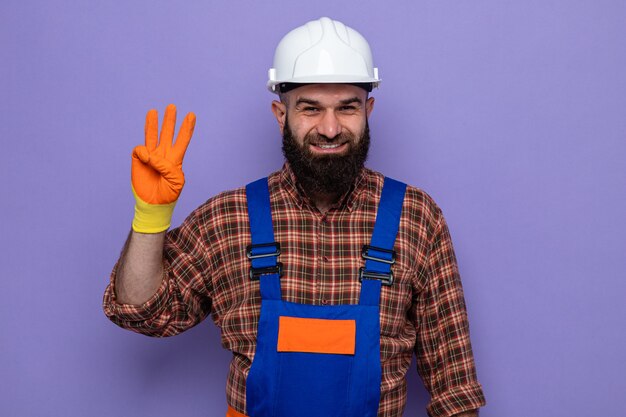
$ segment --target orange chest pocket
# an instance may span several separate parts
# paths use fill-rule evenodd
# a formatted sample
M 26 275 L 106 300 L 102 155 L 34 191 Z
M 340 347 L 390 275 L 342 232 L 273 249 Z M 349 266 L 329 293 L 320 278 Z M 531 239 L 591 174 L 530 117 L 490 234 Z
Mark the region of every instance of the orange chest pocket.
M 354 355 L 355 351 L 356 331 L 356 324 L 355 320 L 336 320 L 326 319 L 304 318 L 284 316 L 280 316 L 277 349 L 278 352 L 299 352 Z

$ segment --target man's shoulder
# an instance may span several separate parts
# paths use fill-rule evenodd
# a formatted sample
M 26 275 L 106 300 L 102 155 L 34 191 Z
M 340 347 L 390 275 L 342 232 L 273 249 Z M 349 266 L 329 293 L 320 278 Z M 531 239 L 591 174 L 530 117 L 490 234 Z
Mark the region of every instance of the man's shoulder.
M 245 186 L 240 187 L 224 191 L 223 191 L 211 197 L 198 207 L 194 211 L 192 214 L 202 217 L 208 214 L 212 216 L 234 214 L 242 210 L 246 210 L 246 205 Z
M 413 185 L 407 183 L 406 191 L 404 200 L 403 209 L 409 217 L 417 217 L 423 220 L 434 221 L 441 215 L 441 210 L 432 196 L 423 189 L 417 186 Z M 379 172 L 367 168 L 367 174 L 371 182 L 376 184 L 375 188 L 379 188 L 378 194 L 382 191 L 384 180 L 387 176 Z M 399 181 L 406 182 L 398 178 L 388 177 Z
M 418 187 L 410 185 L 407 185 L 407 189 L 405 199 L 405 204 L 408 208 L 418 212 L 423 215 L 426 215 L 434 220 L 441 215 L 441 210 L 432 196 L 422 189 Z

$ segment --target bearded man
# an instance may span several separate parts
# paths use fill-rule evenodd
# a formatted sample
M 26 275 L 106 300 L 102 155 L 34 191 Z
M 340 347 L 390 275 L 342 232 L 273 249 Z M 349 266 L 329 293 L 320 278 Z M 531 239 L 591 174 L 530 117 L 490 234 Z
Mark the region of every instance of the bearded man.
M 167 107 L 159 139 L 156 110 L 147 113 L 145 145 L 134 149 L 131 177 L 136 203 L 132 230 L 105 294 L 104 311 L 117 325 L 151 336 L 173 336 L 197 324 L 210 314 L 221 331 L 224 347 L 234 353 L 227 382 L 228 417 L 402 416 L 406 400 L 406 373 L 415 353 L 419 372 L 432 397 L 427 409 L 430 416 L 475 416 L 485 400 L 475 372 L 463 293 L 448 229 L 439 207 L 426 193 L 364 167 L 370 142 L 368 120 L 375 103 L 369 92 L 380 83 L 367 42 L 356 30 L 324 17 L 289 32 L 278 45 L 267 86 L 281 98 L 272 102 L 272 111 L 281 130 L 286 161 L 281 170 L 241 188 L 219 194 L 192 212 L 180 227 L 168 231 L 172 212 L 184 183 L 182 161 L 195 124 L 195 115 L 187 114 L 174 144 L 175 106 Z

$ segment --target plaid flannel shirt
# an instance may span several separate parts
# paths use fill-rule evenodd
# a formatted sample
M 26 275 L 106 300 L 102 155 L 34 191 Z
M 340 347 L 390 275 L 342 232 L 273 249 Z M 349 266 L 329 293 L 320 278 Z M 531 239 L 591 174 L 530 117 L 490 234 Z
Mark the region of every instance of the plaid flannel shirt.
M 419 374 L 432 397 L 427 410 L 430 416 L 449 416 L 483 406 L 485 402 L 481 386 L 477 381 L 463 291 L 449 232 L 441 210 L 425 192 L 409 186 L 406 193 L 395 249 L 397 253 L 393 286 L 382 286 L 380 306 L 380 336 L 382 375 L 379 417 L 400 417 L 406 404 L 406 374 L 415 353 Z M 151 336 L 161 337 L 175 335 L 197 324 L 210 314 L 216 325 L 221 329 L 223 346 L 234 353 L 227 381 L 227 403 L 242 414 L 246 408 L 246 378 L 254 357 L 260 306 L 259 282 L 248 279 L 250 263 L 244 250 L 250 241 L 245 189 L 240 188 L 217 195 L 195 210 L 180 226 L 167 233 L 164 251 L 164 278 L 155 295 L 141 306 L 117 303 L 115 293 L 116 264 L 104 297 L 104 311 L 113 322 L 124 328 Z M 268 176 L 275 236 L 282 250 L 279 260 L 285 265 L 281 282 L 283 299 L 292 302 L 319 305 L 358 304 L 360 291 L 358 271 L 363 264 L 360 248 L 370 242 L 384 176 L 365 168 L 350 192 L 323 216 L 299 189 L 289 165 L 285 164 L 283 169 Z

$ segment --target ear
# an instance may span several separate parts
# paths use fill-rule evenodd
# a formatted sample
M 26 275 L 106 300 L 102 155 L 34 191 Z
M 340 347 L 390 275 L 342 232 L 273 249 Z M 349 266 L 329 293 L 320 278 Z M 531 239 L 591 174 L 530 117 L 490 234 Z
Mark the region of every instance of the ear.
M 271 105 L 271 109 L 278 123 L 279 128 L 282 135 L 284 127 L 286 118 L 287 110 L 286 105 L 280 101 L 274 100 Z
M 366 101 L 366 112 L 368 118 L 373 110 L 375 101 L 374 97 L 369 97 Z

